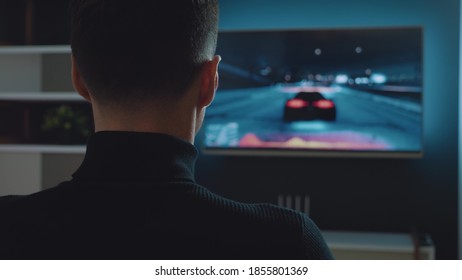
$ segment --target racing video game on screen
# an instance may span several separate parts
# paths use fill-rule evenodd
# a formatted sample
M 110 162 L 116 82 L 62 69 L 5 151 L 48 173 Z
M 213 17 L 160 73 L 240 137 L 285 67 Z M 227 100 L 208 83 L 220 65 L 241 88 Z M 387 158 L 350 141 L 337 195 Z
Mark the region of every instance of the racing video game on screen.
M 213 104 L 209 107 L 206 115 L 204 144 L 206 149 L 241 150 L 245 149 L 260 150 L 352 151 L 417 152 L 422 151 L 422 28 L 377 28 L 373 29 L 247 31 L 220 32 L 217 53 L 223 57 L 219 67 L 220 85 Z

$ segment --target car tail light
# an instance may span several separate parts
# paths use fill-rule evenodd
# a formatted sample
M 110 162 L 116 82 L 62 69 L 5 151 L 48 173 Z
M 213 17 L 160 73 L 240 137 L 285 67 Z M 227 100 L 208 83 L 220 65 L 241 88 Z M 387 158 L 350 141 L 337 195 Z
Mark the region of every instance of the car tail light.
M 332 101 L 328 100 L 320 100 L 313 103 L 314 108 L 315 107 L 317 107 L 321 109 L 330 109 L 334 107 L 334 103 Z
M 292 108 L 297 109 L 301 108 L 306 107 L 308 106 L 308 102 L 300 99 L 292 99 L 287 102 L 286 106 Z

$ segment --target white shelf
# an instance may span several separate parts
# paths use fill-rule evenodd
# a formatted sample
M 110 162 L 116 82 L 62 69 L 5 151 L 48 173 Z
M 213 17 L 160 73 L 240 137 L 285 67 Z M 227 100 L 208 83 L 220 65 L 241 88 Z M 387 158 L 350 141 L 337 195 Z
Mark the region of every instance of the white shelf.
M 411 236 L 407 234 L 395 233 L 372 233 L 350 232 L 342 232 L 326 231 L 322 234 L 331 246 L 337 249 L 355 249 L 367 251 L 376 251 L 380 250 L 384 251 L 403 252 L 411 253 L 415 250 Z
M 435 259 L 435 249 L 433 245 L 422 245 L 416 249 L 412 236 L 405 233 L 387 233 L 365 232 L 333 231 L 323 231 L 322 234 L 336 259 L 389 259 L 412 259 L 416 258 L 421 259 Z
M 0 46 L 0 102 L 4 103 L 13 102 L 36 103 L 37 106 L 41 106 L 40 102 L 79 103 L 74 105 L 81 105 L 87 101 L 77 94 L 72 84 L 71 73 L 70 45 L 53 45 L 51 46 Z M 0 144 L 0 195 L 5 195 L 17 193 L 25 194 L 37 192 L 44 186 L 50 186 L 69 179 L 69 175 L 78 167 L 84 156 L 87 148 L 83 145 L 68 145 L 22 144 L 5 142 L 5 144 Z M 6 119 L 0 121 L 8 121 L 9 111 L 2 111 L 2 117 Z M 24 125 L 20 131 L 31 128 Z
M 0 144 L 0 152 L 13 153 L 32 153 L 55 154 L 85 154 L 86 150 L 86 146 L 80 145 L 29 145 L 23 144 L 25 145 L 19 144 Z
M 66 45 L 58 45 L 56 46 L 1 46 L 0 49 L 0 55 L 25 54 L 60 54 L 71 53 L 71 49 L 70 46 Z
M 52 92 L 54 93 L 49 92 L 43 93 L 45 92 L 6 92 L 4 93 L 0 92 L 0 100 L 3 101 L 85 101 L 85 99 L 78 94 L 74 92 Z

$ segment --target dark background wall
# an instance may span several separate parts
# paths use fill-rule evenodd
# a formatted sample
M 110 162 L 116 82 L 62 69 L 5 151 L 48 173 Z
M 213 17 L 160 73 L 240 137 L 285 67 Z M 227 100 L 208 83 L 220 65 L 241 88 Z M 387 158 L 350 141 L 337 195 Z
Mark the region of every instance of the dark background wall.
M 436 244 L 437 259 L 457 259 L 458 227 L 457 223 L 458 165 L 458 94 L 459 64 L 459 0 L 436 1 L 432 0 L 329 0 L 315 1 L 305 0 L 267 1 L 249 0 L 243 1 L 221 0 L 221 30 L 370 27 L 393 26 L 424 26 L 424 155 L 423 159 L 306 158 L 246 157 L 201 155 L 196 168 L 198 181 L 218 193 L 240 201 L 276 202 L 278 194 L 292 194 L 309 195 L 311 199 L 311 216 L 322 229 L 367 231 L 408 232 L 414 227 L 421 232 L 429 233 Z M 201 144 L 199 136 L 196 143 Z
M 0 45 L 21 45 L 25 44 L 38 45 L 65 44 L 69 44 L 69 31 L 70 25 L 68 7 L 68 0 L 0 0 Z

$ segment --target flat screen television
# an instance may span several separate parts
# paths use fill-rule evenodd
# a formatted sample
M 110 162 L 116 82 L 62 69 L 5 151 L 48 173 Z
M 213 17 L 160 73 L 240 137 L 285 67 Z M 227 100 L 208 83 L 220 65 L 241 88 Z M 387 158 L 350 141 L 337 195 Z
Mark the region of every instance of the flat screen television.
M 217 53 L 223 57 L 219 67 L 220 83 L 215 100 L 207 110 L 202 142 L 205 153 L 246 155 L 317 156 L 342 156 L 421 157 L 423 153 L 422 143 L 423 31 L 421 27 L 392 28 L 293 30 L 226 31 L 219 33 Z

